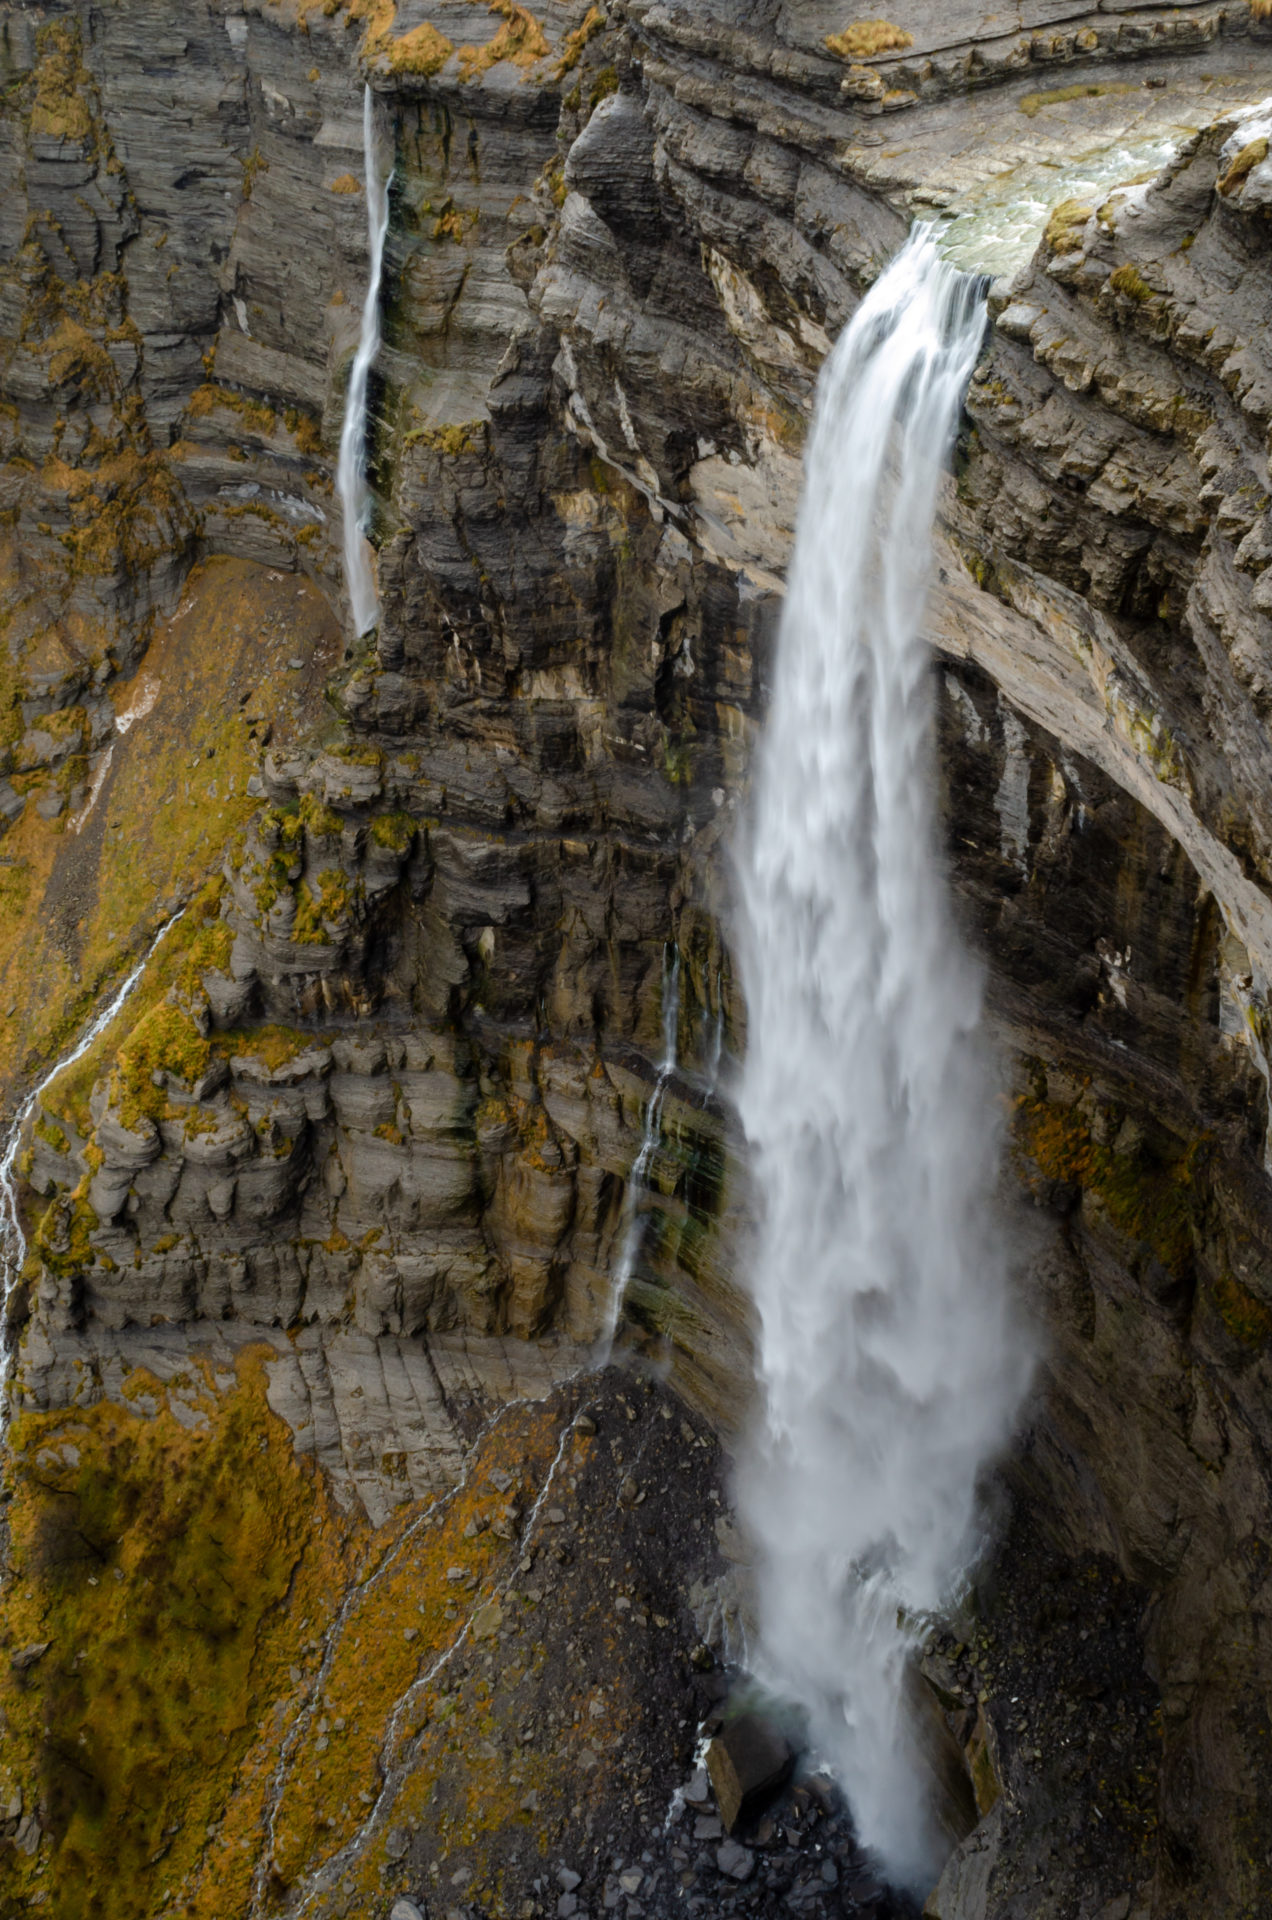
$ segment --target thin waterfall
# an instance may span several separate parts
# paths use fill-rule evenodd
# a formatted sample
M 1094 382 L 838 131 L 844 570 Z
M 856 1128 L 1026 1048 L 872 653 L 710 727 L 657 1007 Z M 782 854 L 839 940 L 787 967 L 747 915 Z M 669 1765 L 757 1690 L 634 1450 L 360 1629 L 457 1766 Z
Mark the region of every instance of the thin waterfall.
M 741 957 L 750 1031 L 739 1102 L 756 1184 L 759 1217 L 751 1283 L 758 1314 L 759 1430 L 740 1471 L 739 1500 L 757 1546 L 762 1679 L 806 1710 L 812 1742 L 842 1779 L 861 1834 L 897 1881 L 929 1885 L 942 1852 L 902 1705 L 905 1670 L 924 1617 L 950 1600 L 976 1551 L 978 1473 L 1007 1437 L 1029 1370 L 1009 1309 L 1005 1257 L 990 1216 L 997 1152 L 993 1088 L 978 1039 L 982 979 L 955 932 L 934 822 L 929 654 L 921 636 L 936 493 L 986 324 L 980 285 L 940 261 L 929 228 L 919 228 L 861 305 L 823 369 L 748 838 L 740 854 Z
M 701 1014 L 702 1079 L 704 1086 L 701 1103 L 706 1106 L 715 1095 L 719 1086 L 725 1030 L 725 1000 L 722 974 L 717 970 L 715 982 L 716 1009 L 713 1017 L 708 1004 L 704 1004 Z
M 0 1339 L 7 1341 L 10 1300 L 26 1259 L 27 1245 L 19 1212 L 17 1164 L 24 1130 L 46 1090 L 57 1078 L 81 1060 L 129 1000 L 156 950 L 182 915 L 178 912 L 162 925 L 145 954 L 131 970 L 106 1006 L 96 1015 L 74 1046 L 35 1087 L 18 1111 L 0 1155 L 0 1274 L 3 1280 L 3 1306 Z
M 607 1318 L 600 1347 L 601 1358 L 609 1358 L 625 1299 L 643 1242 L 647 1214 L 641 1204 L 647 1192 L 648 1173 L 661 1136 L 661 1120 L 667 1085 L 676 1070 L 680 1003 L 680 952 L 673 942 L 665 947 L 662 986 L 662 1055 L 653 1092 L 647 1105 L 641 1144 L 628 1178 L 621 1224 L 620 1254 L 610 1294 Z
M 359 341 L 349 378 L 337 466 L 337 488 L 342 508 L 345 577 L 355 629 L 359 636 L 376 626 L 379 600 L 366 536 L 371 498 L 366 476 L 368 378 L 381 344 L 379 309 L 384 249 L 389 217 L 388 182 L 379 178 L 375 136 L 373 91 L 368 85 L 364 91 L 363 122 L 365 180 L 369 239 L 370 273 L 362 314 Z

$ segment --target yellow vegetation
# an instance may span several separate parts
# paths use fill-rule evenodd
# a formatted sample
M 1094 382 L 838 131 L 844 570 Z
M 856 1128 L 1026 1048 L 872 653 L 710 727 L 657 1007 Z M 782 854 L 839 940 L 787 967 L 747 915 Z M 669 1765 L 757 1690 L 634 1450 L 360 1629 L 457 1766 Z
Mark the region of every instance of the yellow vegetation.
M 476 450 L 483 427 L 481 420 L 445 426 L 415 428 L 408 432 L 403 443 L 407 446 L 420 445 L 454 458 Z
M 350 173 L 345 173 L 332 182 L 329 189 L 333 193 L 339 195 L 352 195 L 359 194 L 363 191 L 361 182 Z
M 254 401 L 233 390 L 209 383 L 205 383 L 194 389 L 187 404 L 187 415 L 193 419 L 204 418 L 220 410 L 228 410 L 238 415 L 249 430 L 265 439 L 274 433 L 277 415 L 267 404 Z
M 174 991 L 188 1001 L 200 992 L 204 971 L 226 968 L 233 936 L 219 915 L 225 881 L 218 875 L 205 883 L 152 959 L 138 987 L 112 1023 L 73 1067 L 58 1075 L 42 1096 L 44 1109 L 84 1136 L 91 1130 L 89 1100 L 93 1087 L 145 1016 Z
M 267 1071 L 273 1072 L 295 1058 L 313 1044 L 313 1035 L 299 1030 L 272 1024 L 248 1029 L 227 1029 L 218 1031 L 214 1037 L 216 1050 L 228 1058 L 247 1057 L 259 1062 Z
M 1110 285 L 1114 291 L 1140 304 L 1147 302 L 1153 298 L 1153 290 L 1132 263 L 1126 263 L 1114 270 L 1110 277 Z
M 73 575 L 98 574 L 111 578 L 122 574 L 141 575 L 166 554 L 178 550 L 192 529 L 191 511 L 163 453 L 142 454 L 125 447 L 91 469 L 71 468 L 49 461 L 43 475 L 48 491 L 64 491 L 73 525 L 59 537 L 68 554 Z
M 321 1779 L 293 1774 L 281 1801 L 275 1828 L 278 1879 L 289 1886 L 352 1838 L 364 1815 L 357 1794 L 377 1789 L 380 1738 L 394 1704 L 458 1634 L 460 1615 L 496 1598 L 511 1575 L 513 1542 L 484 1527 L 465 1537 L 474 1522 L 484 1522 L 494 1501 L 485 1483 L 500 1468 L 514 1476 L 519 1488 L 541 1482 L 555 1451 L 558 1428 L 550 1406 L 511 1409 L 480 1446 L 479 1466 L 447 1507 L 440 1526 L 416 1536 L 391 1572 L 361 1599 L 347 1621 L 322 1694 L 330 1725 Z M 448 1760 L 444 1678 L 420 1697 L 413 1724 L 436 1731 L 431 1760 L 415 1791 L 424 1793 L 429 1775 Z M 489 1832 L 516 1815 L 521 1790 L 503 1789 L 510 1806 L 493 1797 L 481 1823 Z M 369 1878 L 378 1862 L 372 1854 L 362 1865 Z M 470 1747 L 482 1736 L 466 1725 Z M 368 1647 L 376 1651 L 371 1661 L 362 1656 Z M 462 1578 L 447 1578 L 453 1567 Z
M 1047 106 L 1069 104 L 1082 98 L 1097 98 L 1109 95 L 1129 94 L 1137 90 L 1130 85 L 1125 83 L 1086 83 L 1032 93 L 1023 97 L 1019 103 L 1019 110 L 1028 117 L 1035 117 L 1041 109 Z
M 888 52 L 907 49 L 914 44 L 913 34 L 884 20 L 864 20 L 849 25 L 840 32 L 827 37 L 825 44 L 832 53 L 845 60 L 859 60 Z
M 255 149 L 241 161 L 242 173 L 242 191 L 244 200 L 250 199 L 258 176 L 269 171 L 269 161 L 259 148 Z
M 1194 1164 L 1197 1148 L 1174 1160 L 1165 1158 L 1140 1141 L 1123 1150 L 1098 1135 L 1094 1115 L 1083 1103 L 1067 1107 L 1047 1099 L 1041 1085 L 1038 1092 L 1017 1102 L 1017 1139 L 1020 1152 L 1046 1181 L 1080 1188 L 1117 1232 L 1148 1248 L 1170 1274 L 1181 1274 L 1189 1265 L 1193 1256 Z M 1106 1113 L 1101 1135 L 1115 1132 Z
M 152 709 L 114 741 L 112 767 L 81 835 L 59 833 L 30 807 L 6 835 L 4 853 L 15 864 L 0 870 L 0 1005 L 17 1004 L 18 1014 L 0 1024 L 0 1081 L 55 1059 L 164 916 L 162 903 L 184 896 L 222 862 L 227 844 L 258 805 L 245 791 L 261 752 L 250 722 L 268 713 L 282 743 L 319 717 L 323 677 L 338 656 L 339 632 L 321 595 L 296 575 L 279 575 L 245 561 L 217 558 L 190 574 L 184 607 L 152 641 L 141 677 L 116 696 L 123 709 L 148 685 L 157 691 Z M 40 906 L 58 865 L 75 861 L 80 914 L 78 978 L 59 939 L 57 918 Z M 298 710 L 289 709 L 299 680 L 286 666 L 293 652 L 314 663 Z M 168 952 L 187 938 L 189 915 L 155 957 L 163 974 Z M 139 1000 L 114 1031 L 115 1046 L 137 1020 Z M 89 1087 L 114 1046 L 90 1068 Z M 207 965 L 228 966 L 228 946 Z
M 248 1912 L 271 1808 L 272 1860 L 261 1911 L 268 1915 L 361 1831 L 388 1762 L 411 1759 L 383 1817 L 343 1864 L 353 1914 L 385 1910 L 386 1839 L 394 1825 L 445 1831 L 480 1863 L 482 1841 L 519 1827 L 532 1847 L 567 1813 L 578 1791 L 580 1746 L 588 1739 L 584 1679 L 571 1700 L 577 1739 L 520 1749 L 508 1765 L 518 1679 L 539 1680 L 547 1657 L 534 1632 L 537 1598 L 515 1587 L 521 1521 L 556 1458 L 564 1412 L 559 1401 L 509 1407 L 477 1443 L 462 1484 L 429 1512 L 409 1498 L 380 1532 L 338 1510 L 320 1470 L 296 1457 L 290 1433 L 268 1408 L 266 1370 L 274 1351 L 263 1346 L 241 1354 L 232 1379 L 195 1356 L 168 1388 L 142 1372 L 126 1379 L 121 1402 L 20 1416 L 11 1437 L 6 1649 L 49 1645 L 28 1669 L 0 1658 L 0 1704 L 6 1735 L 0 1766 L 2 1802 L 40 1809 L 46 1832 L 36 1855 L 0 1849 L 0 1906 L 18 1912 L 36 1896 L 52 1920 L 146 1920 L 163 1910 L 202 1920 Z M 624 1691 L 621 1652 L 611 1641 L 605 1749 L 589 1758 L 589 1786 L 606 1791 L 638 1703 Z M 449 1651 L 498 1633 L 507 1640 L 508 1684 L 494 1687 L 470 1664 L 448 1669 Z M 596 1441 L 576 1435 L 571 1470 L 584 1466 Z M 397 1746 L 385 1751 L 395 1711 Z
M 330 927 L 338 928 L 348 919 L 354 901 L 348 879 L 341 869 L 324 870 L 318 877 L 318 892 L 316 897 L 303 880 L 297 888 L 297 905 L 291 936 L 295 943 L 325 945 L 330 943 Z
M 453 43 L 429 23 L 425 22 L 398 38 L 388 40 L 386 49 L 390 71 L 400 74 L 415 74 L 428 77 L 438 73 L 454 50 Z
M 41 27 L 36 38 L 37 64 L 34 70 L 35 97 L 29 125 L 32 135 L 79 142 L 87 141 L 93 133 L 93 117 L 88 103 L 92 79 L 82 62 L 82 44 L 78 25 L 59 19 Z
M 550 49 L 541 25 L 530 11 L 515 0 L 487 0 L 490 11 L 502 18 L 504 23 L 490 41 L 481 46 L 462 46 L 458 49 L 461 77 L 465 82 L 478 77 L 505 60 L 526 68 L 549 55 Z
M 593 4 L 589 9 L 581 24 L 566 37 L 556 69 L 555 76 L 559 81 L 577 66 L 584 50 L 591 40 L 605 26 L 605 17 L 600 7 Z
M 235 1794 L 260 1800 L 262 1769 L 239 1771 L 310 1662 L 300 1643 L 328 1622 L 363 1528 L 342 1520 L 315 1469 L 297 1462 L 288 1432 L 266 1406 L 263 1354 L 248 1352 L 227 1397 L 199 1374 L 186 1381 L 187 1396 L 207 1419 L 192 1431 L 163 1404 L 154 1417 L 105 1401 L 87 1410 L 23 1416 L 13 1428 L 12 1550 L 16 1579 L 5 1599 L 9 1644 L 52 1643 L 30 1674 L 0 1663 L 0 1702 L 6 1725 L 3 1784 L 44 1809 L 49 1832 L 34 1859 L 7 1847 L 0 1858 L 0 1889 L 6 1908 L 40 1888 L 55 1920 L 145 1920 L 160 1904 L 162 1886 L 182 1887 L 197 1898 L 186 1910 L 210 1917 L 244 1909 L 255 1858 L 212 1838 Z M 127 1396 L 164 1398 L 156 1381 L 134 1375 Z
M 1053 210 L 1046 227 L 1044 237 L 1046 247 L 1049 253 L 1063 255 L 1078 251 L 1082 247 L 1084 230 L 1093 213 L 1092 207 L 1076 199 L 1070 199 L 1061 203 Z
M 458 242 L 479 223 L 479 213 L 474 207 L 464 210 L 455 208 L 452 201 L 448 199 L 435 220 L 431 236 L 434 242 L 440 242 L 447 239 Z
M 371 823 L 371 837 L 375 844 L 395 854 L 404 855 L 410 850 L 417 830 L 415 821 L 411 815 L 403 812 L 378 815 Z
M 206 1018 L 201 1024 L 175 993 L 145 1014 L 119 1050 L 110 1083 L 112 1104 L 117 1108 L 122 1124 L 134 1132 L 144 1116 L 154 1121 L 167 1116 L 169 1106 L 165 1086 L 168 1076 L 190 1091 L 207 1070 L 212 1051 L 205 1035 Z
M 1255 1349 L 1266 1348 L 1272 1341 L 1272 1307 L 1255 1296 L 1230 1273 L 1225 1271 L 1219 1274 L 1211 1285 L 1216 1306 L 1229 1332 L 1245 1346 Z
M 1269 139 L 1264 136 L 1251 142 L 1239 152 L 1218 184 L 1218 190 L 1228 197 L 1243 186 L 1250 173 L 1267 158 L 1269 151 Z M 1269 7 L 1272 11 L 1272 0 L 1269 0 Z

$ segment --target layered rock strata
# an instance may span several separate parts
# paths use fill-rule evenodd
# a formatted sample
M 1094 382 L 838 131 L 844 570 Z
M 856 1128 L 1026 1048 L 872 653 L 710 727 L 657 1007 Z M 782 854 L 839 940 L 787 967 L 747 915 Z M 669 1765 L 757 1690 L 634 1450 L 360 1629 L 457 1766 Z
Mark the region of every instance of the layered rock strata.
M 141 901 L 99 940 L 87 904 L 116 885 L 108 858 L 86 869 L 71 822 L 102 807 L 148 737 L 119 684 L 171 631 L 192 560 L 297 632 L 302 611 L 277 615 L 279 574 L 298 571 L 339 605 L 332 459 L 366 263 L 359 102 L 368 77 L 393 171 L 382 352 L 373 402 L 381 628 L 340 662 L 316 613 L 298 666 L 294 726 L 261 713 L 229 818 L 182 854 L 185 911 L 123 1015 L 78 1073 L 48 1086 L 30 1141 L 16 1401 L 32 1422 L 117 1403 L 122 1366 L 198 1365 L 201 1322 L 261 1336 L 275 1355 L 269 1404 L 378 1525 L 443 1484 L 460 1457 L 446 1355 L 551 1381 L 596 1337 L 637 1222 L 626 1331 L 725 1432 L 748 1392 L 745 1190 L 727 1098 L 729 1054 L 746 1043 L 728 950 L 728 861 L 794 524 L 802 443 L 821 356 L 917 210 L 971 205 L 998 171 L 1194 126 L 1160 180 L 1055 207 L 1033 266 L 994 296 L 995 326 L 973 388 L 931 611 L 949 848 L 1013 1091 L 1013 1162 L 1035 1207 L 1020 1228 L 1023 1286 L 1044 1328 L 1046 1359 L 1030 1424 L 1007 1471 L 1023 1567 L 1098 1596 L 1103 1615 L 1032 1622 L 991 1567 L 976 1636 L 931 1652 L 943 1730 L 988 1816 L 933 1896 L 936 1913 L 1257 1913 L 1267 1897 L 1262 1560 L 1268 1490 L 1261 1392 L 1272 1309 L 1266 1241 L 1268 450 L 1268 125 L 1245 109 L 1267 89 L 1272 37 L 1259 7 L 1029 7 L 1009 34 L 975 8 L 896 4 L 893 44 L 871 53 L 830 5 L 490 5 L 310 7 L 18 12 L 5 25 L 3 256 L 6 761 L 11 937 L 56 899 L 61 1015 L 155 920 Z M 1027 1641 L 1072 1675 L 1084 1631 L 1141 1665 L 1128 1715 L 1092 1708 L 1090 1754 L 1139 1821 L 1134 1846 L 1049 1849 L 1092 1815 L 1089 1784 L 1014 1730 Z M 643 1195 L 629 1182 L 654 1081 L 671 955 L 677 957 L 676 1062 Z M 71 1829 L 51 1801 L 39 1818 L 50 1861 Z M 1160 1750 L 1139 1724 L 1157 1691 Z M 52 1065 L 60 1031 L 31 1018 Z

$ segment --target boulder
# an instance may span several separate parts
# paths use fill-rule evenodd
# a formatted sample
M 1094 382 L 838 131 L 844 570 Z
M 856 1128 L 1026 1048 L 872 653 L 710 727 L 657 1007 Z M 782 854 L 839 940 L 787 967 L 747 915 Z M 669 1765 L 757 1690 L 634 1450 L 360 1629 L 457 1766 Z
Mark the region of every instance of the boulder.
M 783 1788 L 792 1770 L 795 1755 L 779 1727 L 770 1719 L 758 1713 L 745 1713 L 728 1722 L 708 1748 L 706 1762 L 720 1815 L 728 1832 L 732 1834 L 743 1821 L 754 1816 Z

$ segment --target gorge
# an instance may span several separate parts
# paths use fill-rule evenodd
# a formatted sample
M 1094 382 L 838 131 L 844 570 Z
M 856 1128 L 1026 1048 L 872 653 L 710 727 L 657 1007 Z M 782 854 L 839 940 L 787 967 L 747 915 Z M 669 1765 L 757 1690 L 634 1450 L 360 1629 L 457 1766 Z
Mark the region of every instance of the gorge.
M 748 1290 L 770 1221 L 748 1147 L 781 1122 L 764 1070 L 828 1090 L 843 1145 L 800 1181 L 869 1162 L 883 1241 L 938 1249 L 982 1304 L 935 1303 L 930 1348 L 903 1342 L 922 1408 L 966 1407 L 943 1482 L 921 1417 L 887 1423 L 948 1531 L 890 1646 L 906 1646 L 907 1822 L 933 1809 L 918 1903 L 939 1920 L 1207 1920 L 1268 1906 L 1268 1399 L 1269 513 L 1272 20 L 1261 0 L 894 3 L 885 22 L 823 0 L 204 0 L 9 6 L 0 36 L 0 595 L 5 637 L 0 785 L 0 1068 L 24 1262 L 8 1287 L 0 1855 L 5 1910 L 75 1915 L 910 1913 L 799 1733 L 747 1676 L 817 1699 L 801 1677 L 765 1669 L 769 1532 L 745 1481 L 772 1308 Z M 907 752 L 931 701 L 933 859 L 896 985 L 926 1087 L 947 1071 L 921 1014 L 930 987 L 959 1035 L 982 1000 L 987 1085 L 926 1164 L 920 1104 L 885 1141 L 844 1098 L 837 1062 L 889 1071 L 886 1029 L 839 978 L 827 1047 L 780 1045 L 800 1015 L 788 897 L 758 972 L 745 865 L 783 696 L 782 602 L 803 592 L 791 551 L 818 376 L 872 310 L 916 220 L 959 267 L 998 276 L 932 427 L 952 467 L 890 478 L 936 494 L 929 597 L 879 613 L 908 642 Z M 843 1503 L 806 1473 L 780 1505 L 792 1590 L 810 1599 L 798 1529 L 845 1543 Z M 816 1342 L 823 1216 L 793 1202 L 794 1312 Z M 837 1404 L 825 1380 L 854 1356 L 820 1342 L 821 1380 L 783 1418 L 865 1421 L 870 1393 Z M 839 915 L 852 901 L 791 822 L 773 857 L 788 888 L 810 868 Z M 977 1466 L 988 1545 L 955 1593 Z M 916 497 L 897 582 L 921 585 L 927 510 Z M 866 1822 L 887 1756 L 872 1748 L 847 1786 Z M 1027 1383 L 997 1264 L 1002 1260 L 1038 1359 Z M 989 1253 L 970 1233 L 1002 1138 Z M 772 1804 L 730 1798 L 762 1747 Z M 829 553 L 848 580 L 870 552 L 865 525 Z M 852 814 L 823 823 L 835 860 L 853 845 Z

